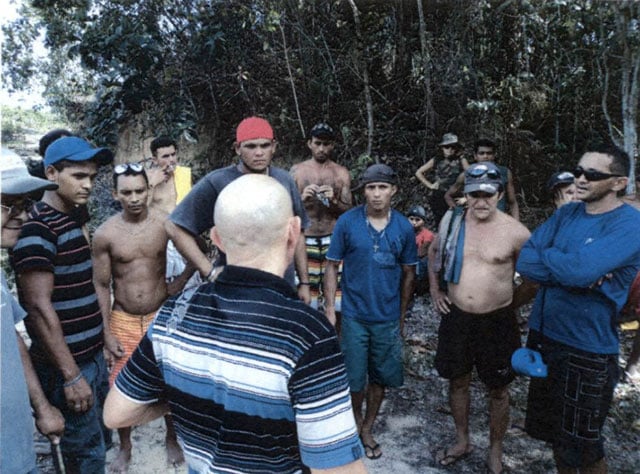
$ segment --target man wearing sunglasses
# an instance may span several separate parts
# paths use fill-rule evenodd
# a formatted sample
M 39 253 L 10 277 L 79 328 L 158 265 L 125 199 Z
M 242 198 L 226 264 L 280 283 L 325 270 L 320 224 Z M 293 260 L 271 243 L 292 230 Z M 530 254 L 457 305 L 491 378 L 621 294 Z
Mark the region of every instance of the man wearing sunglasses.
M 59 410 L 49 403 L 40 385 L 24 341 L 16 329 L 16 325 L 27 315 L 10 292 L 4 272 L 0 270 L 1 300 L 0 325 L 0 425 L 0 472 L 23 474 L 36 472 L 36 457 L 33 444 L 32 408 L 37 428 L 54 443 L 58 444 L 64 429 L 64 419 Z M 56 185 L 46 180 L 30 176 L 24 163 L 19 156 L 3 147 L 0 164 L 1 186 L 2 193 L 0 198 L 1 216 L 1 231 L 0 242 L 3 249 L 11 249 L 17 242 L 22 225 L 27 220 L 27 210 L 31 205 L 28 195 L 54 189 Z
M 502 446 L 509 420 L 509 399 L 508 384 L 515 378 L 510 363 L 511 355 L 520 345 L 520 332 L 514 310 L 532 296 L 532 285 L 520 285 L 514 293 L 513 282 L 516 261 L 521 248 L 530 236 L 529 231 L 515 219 L 497 208 L 503 193 L 503 180 L 499 169 L 494 163 L 487 161 L 471 165 L 464 173 L 464 192 L 467 202 L 466 210 L 449 210 L 441 222 L 440 232 L 430 250 L 429 273 L 430 287 L 433 303 L 442 316 L 440 325 L 435 365 L 440 375 L 449 380 L 449 399 L 456 430 L 455 443 L 436 452 L 436 460 L 442 467 L 453 464 L 473 451 L 469 431 L 470 383 L 474 366 L 489 392 L 490 444 L 486 462 L 488 472 L 502 473 Z M 445 281 L 446 291 L 441 290 L 440 276 Z
M 168 297 L 181 291 L 194 270 L 192 266 L 187 266 L 182 274 L 167 284 L 165 279 L 166 263 L 166 250 L 168 239 L 164 225 L 166 214 L 148 205 L 149 183 L 142 163 L 123 163 L 115 166 L 113 175 L 114 197 L 122 206 L 122 212 L 111 217 L 96 230 L 93 241 L 94 281 L 102 312 L 110 315 L 110 328 L 122 347 L 123 355 L 115 360 L 110 368 L 109 383 L 113 385 L 115 378 L 133 352 L 152 321 L 158 309 Z M 112 473 L 127 472 L 132 453 L 131 428 L 120 428 L 118 432 L 120 443 L 118 454 L 109 467 Z M 166 415 L 167 432 L 165 441 L 168 465 L 175 466 L 183 463 L 184 457 L 178 444 L 171 417 Z M 113 288 L 113 303 L 110 289 Z
M 640 268 L 640 241 L 636 238 L 640 224 L 640 212 L 621 201 L 618 195 L 626 188 L 630 166 L 628 156 L 623 150 L 611 145 L 601 145 L 589 149 L 581 158 L 574 173 L 578 202 L 565 204 L 534 232 L 522 250 L 516 268 L 526 278 L 541 285 L 529 319 L 530 331 L 527 346 L 541 352 L 548 369 L 548 378 L 534 378 L 530 381 L 525 429 L 531 436 L 551 443 L 558 473 L 607 473 L 602 429 L 619 375 L 618 361 L 619 341 L 616 320 L 626 300 L 633 279 Z
M 92 279 L 93 271 L 89 241 L 83 230 L 83 223 L 77 219 L 76 208 L 87 204 L 99 166 L 110 163 L 114 157 L 107 148 L 95 148 L 79 137 L 63 137 L 54 141 L 46 150 L 44 159 L 45 173 L 48 180 L 57 185 L 57 189 L 45 191 L 42 200 L 33 205 L 13 253 L 14 268 L 17 274 L 20 299 L 28 313 L 26 323 L 32 342 L 30 350 L 36 371 L 49 401 L 61 411 L 65 419 L 65 433 L 60 444 L 67 472 L 103 472 L 105 465 L 105 453 L 110 434 L 106 431 L 102 422 L 102 405 L 108 389 L 107 366 L 103 352 L 109 358 L 119 354 L 119 349 L 106 324 L 108 316 L 101 313 Z
M 498 204 L 498 209 L 504 212 L 508 212 L 514 219 L 519 220 L 519 206 L 517 202 L 514 184 L 513 176 L 510 170 L 505 166 L 495 164 L 496 154 L 496 144 L 491 140 L 483 138 L 477 141 L 474 145 L 474 158 L 477 163 L 494 163 L 500 172 L 503 192 Z M 459 205 L 463 205 L 465 201 L 462 197 L 456 200 L 455 196 L 458 196 L 464 185 L 465 176 L 462 172 L 457 178 L 455 182 L 445 193 L 444 198 L 451 209 Z

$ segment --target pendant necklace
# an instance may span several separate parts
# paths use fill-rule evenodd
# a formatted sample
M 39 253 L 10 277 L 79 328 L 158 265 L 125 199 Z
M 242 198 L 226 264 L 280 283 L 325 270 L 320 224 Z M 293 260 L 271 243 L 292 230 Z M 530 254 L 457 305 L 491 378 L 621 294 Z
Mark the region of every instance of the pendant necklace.
M 376 254 L 380 248 L 380 241 L 384 236 L 386 231 L 386 227 L 390 221 L 391 210 L 390 209 L 387 218 L 387 222 L 381 232 L 377 231 L 375 227 L 371 223 L 367 214 L 367 210 L 366 205 L 364 210 L 365 214 L 365 218 L 367 226 L 367 230 L 370 237 L 373 243 L 373 250 Z

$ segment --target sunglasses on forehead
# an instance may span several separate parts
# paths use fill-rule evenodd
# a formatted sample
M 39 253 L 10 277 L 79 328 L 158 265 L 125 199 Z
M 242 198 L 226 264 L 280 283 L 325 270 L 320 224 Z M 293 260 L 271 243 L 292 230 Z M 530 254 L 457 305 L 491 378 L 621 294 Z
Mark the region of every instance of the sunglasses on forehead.
M 122 163 L 124 164 L 119 164 L 114 167 L 114 172 L 117 176 L 126 173 L 129 169 L 133 173 L 142 173 L 145 167 L 140 163 Z
M 484 167 L 474 167 L 476 168 L 471 168 L 466 171 L 467 176 L 475 178 L 479 178 L 485 175 L 491 179 L 500 179 L 501 177 L 499 171 L 492 169 Z
M 607 179 L 614 177 L 623 177 L 623 175 L 606 173 L 598 171 L 592 170 L 586 170 L 579 166 L 573 171 L 574 177 L 578 178 L 584 175 L 585 179 L 589 181 L 599 181 Z

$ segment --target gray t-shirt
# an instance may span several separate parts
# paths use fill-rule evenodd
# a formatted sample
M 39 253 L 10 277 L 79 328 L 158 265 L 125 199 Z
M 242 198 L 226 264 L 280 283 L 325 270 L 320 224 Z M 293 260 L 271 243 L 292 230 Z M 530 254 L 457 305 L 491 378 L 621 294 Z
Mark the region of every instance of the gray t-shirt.
M 198 181 L 192 189 L 170 214 L 169 218 L 172 222 L 196 236 L 214 227 L 214 219 L 213 212 L 217 198 L 222 189 L 230 183 L 243 175 L 237 164 L 235 164 L 211 172 Z M 309 220 L 303 205 L 299 191 L 294 181 L 288 172 L 280 168 L 274 167 L 269 167 L 269 175 L 282 184 L 289 193 L 292 199 L 294 215 L 300 217 L 302 229 L 309 227 Z M 295 271 L 292 263 L 287 270 L 285 278 L 290 284 L 295 285 Z

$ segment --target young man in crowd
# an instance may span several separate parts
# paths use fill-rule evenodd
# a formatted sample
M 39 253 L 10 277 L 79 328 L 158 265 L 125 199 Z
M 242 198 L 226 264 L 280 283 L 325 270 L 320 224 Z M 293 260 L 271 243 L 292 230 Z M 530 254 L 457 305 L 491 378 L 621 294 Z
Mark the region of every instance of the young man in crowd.
M 37 429 L 49 438 L 53 445 L 58 445 L 64 430 L 64 419 L 58 409 L 52 406 L 45 396 L 30 358 L 26 344 L 15 326 L 24 319 L 26 313 L 10 292 L 4 272 L 0 270 L 1 295 L 0 328 L 0 436 L 0 472 L 20 474 L 29 474 L 37 472 L 35 450 L 34 452 L 32 409 Z M 0 243 L 3 249 L 11 249 L 17 242 L 22 225 L 27 220 L 27 210 L 31 204 L 29 197 L 35 193 L 40 194 L 46 190 L 53 190 L 57 187 L 55 183 L 29 175 L 26 165 L 18 155 L 3 148 L 0 164 L 1 188 L 0 204 L 1 210 L 1 228 Z
M 366 455 L 370 460 L 382 457 L 382 449 L 372 435 L 373 426 L 383 400 L 386 387 L 400 387 L 403 383 L 402 339 L 404 319 L 414 288 L 415 268 L 418 262 L 413 228 L 404 216 L 391 208 L 391 200 L 397 190 L 397 174 L 386 164 L 376 164 L 366 168 L 359 185 L 364 191 L 366 204 L 354 208 L 341 215 L 336 224 L 327 257 L 328 263 L 324 279 L 325 313 L 330 322 L 336 323 L 335 297 L 339 264 L 343 260 L 342 289 L 343 295 L 341 345 L 345 358 L 355 417 Z M 366 411 L 363 417 L 363 405 L 366 396 Z
M 529 319 L 530 331 L 527 346 L 540 352 L 548 368 L 548 377 L 532 378 L 530 382 L 525 429 L 531 436 L 551 443 L 558 473 L 607 473 L 607 465 L 604 448 L 603 427 L 619 376 L 618 360 L 619 342 L 616 320 L 626 301 L 630 286 L 640 267 L 640 240 L 628 237 L 637 235 L 640 224 L 640 213 L 617 197 L 626 188 L 630 167 L 628 155 L 616 146 L 603 145 L 590 148 L 581 158 L 574 172 L 578 202 L 565 204 L 534 232 L 522 250 L 517 265 L 517 270 L 524 277 L 541 285 Z
M 168 297 L 181 291 L 194 269 L 190 267 L 168 285 L 165 279 L 167 235 L 164 226 L 166 215 L 160 211 L 148 207 L 148 180 L 142 164 L 126 164 L 115 165 L 113 178 L 114 186 L 114 197 L 122 206 L 122 212 L 111 217 L 96 230 L 93 241 L 94 281 L 102 312 L 110 315 L 110 328 L 113 335 L 117 337 L 125 354 L 116 360 L 110 372 L 109 380 L 111 385 L 147 330 L 158 309 Z M 118 429 L 120 444 L 118 456 L 109 466 L 112 473 L 127 473 L 131 457 L 131 428 Z M 175 466 L 181 464 L 185 459 L 177 443 L 175 432 L 170 416 L 164 418 L 167 426 L 166 445 L 168 464 Z M 110 289 L 113 288 L 113 304 Z
M 303 229 L 308 228 L 309 222 L 295 183 L 290 175 L 284 170 L 270 165 L 277 145 L 271 125 L 264 119 L 257 117 L 250 117 L 243 120 L 236 129 L 235 151 L 239 158 L 239 163 L 220 169 L 212 171 L 199 181 L 185 198 L 170 215 L 166 225 L 167 232 L 178 250 L 200 273 L 203 279 L 213 281 L 219 268 L 213 264 L 197 243 L 197 237 L 215 225 L 211 209 L 223 188 L 236 179 L 246 174 L 263 174 L 274 177 L 290 192 L 294 214 L 301 217 Z M 299 283 L 298 293 L 303 301 L 310 302 L 306 247 L 303 239 L 300 239 L 294 258 L 295 270 L 293 264 L 288 270 L 284 278 L 295 288 L 295 272 L 297 272 Z
M 464 173 L 464 191 L 467 209 L 460 213 L 451 211 L 443 218 L 438 236 L 430 252 L 429 272 L 432 301 L 442 317 L 439 329 L 435 366 L 441 376 L 449 380 L 449 400 L 456 431 L 455 444 L 437 451 L 436 460 L 441 466 L 450 466 L 473 451 L 469 431 L 470 393 L 469 389 L 474 365 L 481 380 L 489 388 L 489 411 L 490 441 L 486 464 L 489 472 L 502 473 L 502 447 L 509 420 L 509 398 L 508 385 L 515 377 L 510 362 L 512 353 L 520 346 L 520 333 L 514 309 L 534 295 L 525 292 L 533 287 L 528 284 L 520 285 L 515 295 L 513 282 L 516 262 L 521 248 L 529 237 L 529 231 L 516 220 L 498 209 L 498 203 L 503 193 L 503 180 L 497 166 L 489 161 L 472 164 Z M 440 271 L 446 284 L 446 292 L 440 288 Z
M 89 241 L 83 230 L 83 224 L 75 217 L 77 208 L 87 204 L 99 166 L 110 163 L 114 156 L 106 148 L 95 148 L 79 137 L 61 137 L 47 148 L 44 160 L 45 172 L 48 180 L 58 185 L 56 190 L 46 190 L 42 199 L 33 206 L 13 252 L 14 267 L 17 274 L 20 300 L 29 314 L 25 321 L 32 341 L 30 350 L 39 379 L 49 401 L 61 411 L 65 419 L 65 433 L 60 444 L 67 473 L 103 472 L 105 465 L 106 446 L 110 441 L 110 433 L 105 430 L 102 421 L 102 403 L 108 389 L 107 364 L 103 351 L 110 362 L 123 353 L 116 339 L 111 335 L 107 323 L 108 315 L 101 313 L 93 281 L 93 271 Z
M 335 331 L 323 315 L 297 299 L 296 293 L 283 277 L 300 239 L 300 219 L 294 215 L 289 191 L 271 177 L 253 173 L 244 175 L 226 186 L 217 197 L 211 240 L 226 254 L 227 264 L 215 281 L 171 299 L 161 308 L 156 319 L 116 381 L 108 397 L 105 409 L 105 420 L 108 426 L 121 427 L 141 423 L 162 415 L 170 408 L 191 472 L 269 472 L 287 474 L 301 471 L 305 465 L 314 473 L 357 474 L 366 472 L 361 460 L 362 450 L 350 404 L 347 380 Z
M 315 309 L 322 308 L 322 290 L 326 261 L 326 256 L 331 240 L 331 235 L 338 217 L 351 207 L 352 198 L 350 189 L 351 181 L 349 171 L 344 167 L 336 163 L 333 158 L 336 136 L 334 129 L 326 123 L 318 123 L 310 131 L 310 137 L 306 144 L 311 152 L 311 158 L 293 166 L 290 171 L 300 193 L 310 224 L 305 230 L 305 236 L 308 264 L 311 304 Z M 335 303 L 336 313 L 340 312 L 341 295 L 339 288 Z

